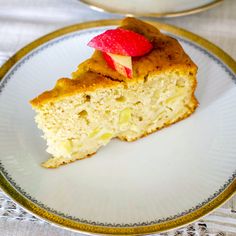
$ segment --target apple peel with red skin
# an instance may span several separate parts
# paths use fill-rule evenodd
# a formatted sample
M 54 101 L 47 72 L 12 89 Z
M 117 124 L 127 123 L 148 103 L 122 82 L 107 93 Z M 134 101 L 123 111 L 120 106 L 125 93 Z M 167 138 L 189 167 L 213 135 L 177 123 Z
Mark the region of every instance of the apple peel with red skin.
M 127 56 L 123 56 L 109 53 L 103 52 L 103 56 L 109 66 L 113 69 L 117 71 L 124 76 L 130 78 L 132 78 L 132 61 L 131 57 Z
M 142 35 L 132 31 L 120 28 L 116 29 L 114 29 L 108 30 L 101 34 L 94 37 L 87 45 L 91 47 L 104 52 L 120 55 L 133 57 L 136 56 L 141 56 L 149 52 L 152 48 L 153 47 L 149 40 L 147 39 Z
M 124 76 L 130 78 L 132 77 L 132 58 L 130 57 L 135 57 L 142 56 L 150 51 L 153 47 L 151 43 L 142 35 L 132 31 L 120 28 L 116 29 L 108 30 L 101 34 L 94 37 L 87 45 L 103 52 L 103 56 L 109 66 L 113 69 L 117 71 Z

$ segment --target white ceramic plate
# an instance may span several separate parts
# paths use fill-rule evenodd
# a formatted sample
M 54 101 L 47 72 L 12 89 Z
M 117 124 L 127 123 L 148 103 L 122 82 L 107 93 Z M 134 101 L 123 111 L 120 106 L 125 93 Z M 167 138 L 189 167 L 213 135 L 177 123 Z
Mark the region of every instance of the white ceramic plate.
M 196 95 L 200 103 L 199 107 L 191 117 L 174 125 L 132 143 L 128 143 L 114 140 L 91 158 L 80 161 L 55 169 L 44 169 L 39 165 L 49 157 L 45 151 L 46 145 L 34 121 L 34 113 L 28 101 L 45 90 L 52 88 L 58 78 L 68 76 L 75 70 L 77 65 L 90 56 L 93 50 L 86 45 L 91 38 L 109 28 L 115 27 L 119 22 L 115 20 L 109 20 L 76 25 L 57 31 L 34 42 L 20 51 L 3 66 L 0 71 L 1 80 L 0 87 L 0 131 L 1 185 L 2 189 L 21 205 L 35 214 L 47 220 L 69 228 L 92 233 L 107 233 L 122 234 L 149 233 L 166 230 L 188 223 L 202 216 L 221 204 L 234 193 L 236 186 L 236 106 L 235 61 L 214 45 L 197 36 L 183 30 L 170 26 L 158 23 L 153 24 L 178 39 L 186 51 L 199 67 Z
M 95 10 L 108 12 L 132 16 L 136 16 L 159 17 L 174 17 L 192 14 L 200 12 L 211 8 L 224 1 L 222 0 L 163 0 L 127 0 L 114 0 L 110 1 L 98 0 L 79 0 L 86 4 Z

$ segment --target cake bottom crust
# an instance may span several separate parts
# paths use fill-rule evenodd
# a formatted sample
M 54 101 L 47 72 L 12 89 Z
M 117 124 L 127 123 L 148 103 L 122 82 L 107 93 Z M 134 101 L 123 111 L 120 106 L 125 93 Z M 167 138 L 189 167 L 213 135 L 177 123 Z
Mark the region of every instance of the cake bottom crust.
M 65 165 L 73 162 L 77 160 L 81 160 L 92 157 L 92 156 L 97 153 L 96 152 L 92 153 L 87 155 L 88 156 L 82 157 L 83 158 L 77 156 L 76 158 L 76 156 L 73 158 L 67 159 L 63 157 L 53 157 L 49 159 L 41 164 L 43 166 L 41 167 L 50 168 L 56 168 L 62 165 Z

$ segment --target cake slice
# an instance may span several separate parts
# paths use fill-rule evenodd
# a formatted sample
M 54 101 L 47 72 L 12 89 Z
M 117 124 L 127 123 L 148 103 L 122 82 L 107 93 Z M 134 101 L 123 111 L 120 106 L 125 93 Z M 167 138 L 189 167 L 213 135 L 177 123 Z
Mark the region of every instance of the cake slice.
M 196 108 L 198 103 L 194 95 L 196 84 L 197 67 L 184 51 L 176 39 L 163 34 L 153 26 L 133 18 L 125 18 L 120 28 L 138 33 L 148 39 L 154 47 L 146 54 L 132 59 L 132 77 L 124 76 L 109 65 L 104 57 L 104 52 L 96 50 L 91 58 L 79 65 L 77 70 L 73 74 L 72 79 L 66 78 L 59 79 L 53 89 L 45 92 L 31 101 L 32 106 L 37 114 L 35 119 L 39 128 L 43 130 L 48 147 L 46 151 L 53 156 L 41 165 L 45 167 L 52 168 L 87 157 L 97 152 L 100 147 L 106 145 L 111 139 L 116 138 L 126 141 L 133 141 L 185 118 L 192 114 Z

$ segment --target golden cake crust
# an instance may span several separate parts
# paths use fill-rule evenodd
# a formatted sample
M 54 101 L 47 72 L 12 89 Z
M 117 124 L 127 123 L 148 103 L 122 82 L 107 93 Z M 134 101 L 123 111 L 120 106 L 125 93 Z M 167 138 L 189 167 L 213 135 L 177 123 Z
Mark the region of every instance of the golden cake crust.
M 191 75 L 195 75 L 197 71 L 197 67 L 190 58 L 184 51 L 177 40 L 163 34 L 156 28 L 137 19 L 128 17 L 122 21 L 121 27 L 126 29 L 131 30 L 143 35 L 149 39 L 153 45 L 153 49 L 146 55 L 139 57 L 133 58 L 132 62 L 133 70 L 133 78 L 126 78 L 108 66 L 102 55 L 102 53 L 96 50 L 91 58 L 79 65 L 77 70 L 72 75 L 74 79 L 63 78 L 57 81 L 55 86 L 52 90 L 47 91 L 30 101 L 33 107 L 39 108 L 48 102 L 52 102 L 63 99 L 64 97 L 74 95 L 72 94 L 89 92 L 101 88 L 106 88 L 116 86 L 121 83 L 131 83 L 136 82 L 139 80 L 144 80 L 148 75 L 162 73 L 168 70 L 177 69 L 183 74 L 190 73 Z
M 65 97 L 73 95 L 79 93 L 87 92 L 91 92 L 99 88 L 105 88 L 114 87 L 121 83 L 120 82 L 114 81 L 107 78 L 96 73 L 90 72 L 89 71 L 82 74 L 79 79 L 74 80 L 67 78 L 62 78 L 58 80 L 55 86 L 52 90 L 44 92 L 37 97 L 30 101 L 31 105 L 34 107 L 39 107 L 44 104 L 48 102 L 52 102 L 56 100 L 60 100 L 64 98 Z

